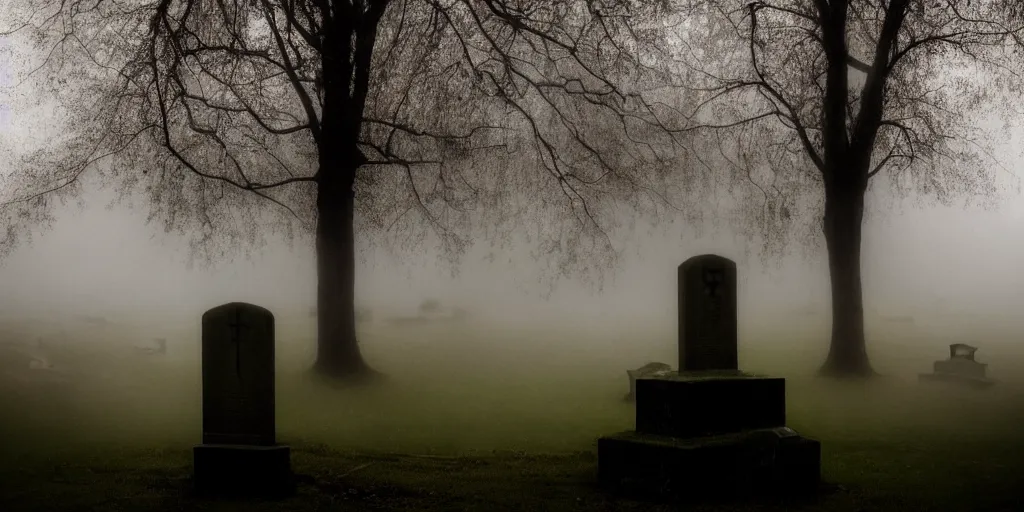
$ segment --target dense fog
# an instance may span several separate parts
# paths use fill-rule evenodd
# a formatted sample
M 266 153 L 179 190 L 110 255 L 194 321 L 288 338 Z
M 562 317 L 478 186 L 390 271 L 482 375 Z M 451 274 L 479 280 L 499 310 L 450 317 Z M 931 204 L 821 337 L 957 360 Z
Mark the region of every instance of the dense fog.
M 751 243 L 722 228 L 697 236 L 677 225 L 652 226 L 641 223 L 634 231 L 617 233 L 615 242 L 622 254 L 618 267 L 607 270 L 604 283 L 577 282 L 571 276 L 552 282 L 531 269 L 535 264 L 525 252 L 504 256 L 483 239 L 454 268 L 425 251 L 362 251 L 358 257 L 357 298 L 361 306 L 374 310 L 380 318 L 415 314 L 419 302 L 432 297 L 446 305 L 471 310 L 475 318 L 514 325 L 527 319 L 569 323 L 600 330 L 635 322 L 672 325 L 675 314 L 676 265 L 691 256 L 713 251 L 739 261 L 741 329 L 771 328 L 784 330 L 791 325 L 824 322 L 830 311 L 824 250 L 794 246 L 783 259 L 762 258 L 751 250 Z M 315 264 L 308 238 L 289 244 L 277 237 L 251 257 L 239 255 L 230 261 L 193 261 L 182 238 L 145 223 L 145 213 L 118 204 L 106 209 L 110 197 L 96 191 L 86 196 L 85 208 L 67 204 L 52 228 L 1 262 L 5 314 L 95 315 L 132 323 L 180 321 L 220 303 L 239 300 L 262 305 L 285 317 L 305 314 L 315 303 Z M 1006 197 L 998 209 L 918 206 L 907 200 L 901 209 L 868 218 L 864 243 L 865 303 L 869 323 L 892 317 L 914 316 L 917 329 L 949 332 L 950 322 L 973 330 L 956 317 L 1008 326 L 1024 305 L 1024 273 L 1013 270 L 1024 258 L 1024 247 L 1015 236 L 1024 217 L 1024 198 Z
M 883 386 L 874 403 L 860 394 L 853 402 L 831 402 L 803 380 L 818 367 L 827 349 L 829 309 L 827 275 L 820 251 L 799 251 L 782 261 L 759 261 L 728 233 L 698 238 L 665 225 L 622 235 L 624 259 L 602 288 L 570 281 L 539 285 L 528 261 L 486 261 L 487 243 L 469 252 L 455 276 L 432 256 L 399 251 L 361 256 L 356 298 L 373 316 L 358 327 L 366 360 L 386 374 L 392 384 L 370 394 L 340 394 L 306 380 L 315 347 L 313 262 L 310 247 L 277 242 L 262 249 L 256 257 L 188 266 L 189 253 L 181 240 L 145 224 L 143 216 L 123 208 L 104 209 L 101 193 L 81 211 L 69 205 L 52 229 L 2 262 L 2 328 L 6 341 L 5 371 L 23 379 L 39 378 L 31 357 L 41 357 L 57 372 L 75 379 L 75 392 L 42 401 L 26 389 L 4 395 L 9 436 L 27 435 L 56 450 L 99 443 L 192 443 L 199 437 L 199 318 L 204 310 L 229 301 L 245 301 L 268 307 L 277 317 L 279 430 L 282 438 L 377 449 L 440 452 L 486 449 L 582 450 L 606 429 L 628 428 L 633 418 L 620 400 L 627 387 L 625 370 L 656 360 L 676 365 L 676 266 L 689 256 L 714 251 L 737 259 L 739 268 L 740 366 L 748 370 L 790 376 L 791 409 L 840 418 L 875 407 L 885 411 L 882 423 L 930 421 L 920 409 L 899 405 L 903 399 L 928 404 L 945 398 Z M 990 363 L 990 375 L 1008 384 L 1016 382 L 1022 354 L 1018 341 L 1024 274 L 1013 271 L 1024 251 L 1013 235 L 1024 211 L 1019 202 L 1008 201 L 1001 211 L 909 207 L 868 224 L 864 261 L 869 354 L 879 372 L 906 383 L 947 355 L 946 343 L 965 341 L 980 347 L 979 360 Z M 418 315 L 417 307 L 428 297 L 441 301 L 442 317 L 455 308 L 468 312 L 463 322 L 400 326 L 388 320 Z M 153 354 L 155 338 L 167 339 L 167 354 Z

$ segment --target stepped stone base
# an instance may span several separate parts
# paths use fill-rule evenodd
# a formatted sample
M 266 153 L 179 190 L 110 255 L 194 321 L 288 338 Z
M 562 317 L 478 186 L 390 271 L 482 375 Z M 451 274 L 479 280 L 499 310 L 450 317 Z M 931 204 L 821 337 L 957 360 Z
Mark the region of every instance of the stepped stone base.
M 801 436 L 789 428 L 784 427 L 686 439 L 628 431 L 598 439 L 598 471 L 601 484 L 617 490 L 659 495 L 705 499 L 727 499 L 755 495 L 804 495 L 816 492 L 820 483 L 820 442 Z

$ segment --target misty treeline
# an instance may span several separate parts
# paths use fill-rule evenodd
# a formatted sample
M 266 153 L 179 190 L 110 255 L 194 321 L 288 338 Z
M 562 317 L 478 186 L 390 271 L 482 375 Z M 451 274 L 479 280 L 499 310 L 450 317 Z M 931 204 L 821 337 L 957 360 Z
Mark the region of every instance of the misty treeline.
M 208 260 L 256 247 L 271 233 L 314 242 L 318 264 L 317 371 L 357 382 L 377 375 L 362 359 L 356 339 L 354 283 L 358 247 L 408 248 L 436 244 L 454 262 L 478 238 L 500 246 L 528 238 L 554 274 L 598 276 L 612 269 L 620 251 L 609 234 L 638 218 L 699 223 L 706 216 L 728 219 L 773 257 L 823 239 L 829 256 L 833 315 L 831 350 L 822 371 L 832 375 L 871 375 L 865 344 L 860 268 L 861 228 L 869 185 L 938 198 L 995 195 L 997 183 L 976 114 L 1021 91 L 1020 14 L 1014 1 L 822 0 L 731 1 L 690 0 L 16 0 L 1 25 L 21 49 L 25 102 L 59 106 L 64 121 L 59 134 L 40 142 L 4 180 L 4 233 L 0 246 L 7 252 L 33 230 L 52 221 L 52 206 L 81 193 L 86 172 L 128 201 L 142 197 L 153 220 L 192 238 L 194 254 Z M 731 212 L 715 205 L 719 193 L 734 199 Z

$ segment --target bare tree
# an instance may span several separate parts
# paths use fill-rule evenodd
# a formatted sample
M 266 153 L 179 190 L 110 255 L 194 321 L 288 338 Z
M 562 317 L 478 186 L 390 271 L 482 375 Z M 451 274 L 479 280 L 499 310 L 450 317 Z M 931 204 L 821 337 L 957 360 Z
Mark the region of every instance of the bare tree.
M 334 377 L 361 380 L 377 375 L 362 359 L 355 335 L 354 288 L 357 232 L 381 238 L 403 223 L 426 223 L 447 254 L 458 255 L 468 244 L 462 233 L 476 223 L 495 228 L 529 219 L 542 221 L 536 209 L 524 212 L 524 198 L 537 199 L 572 221 L 544 243 L 565 262 L 579 262 L 582 251 L 595 258 L 615 252 L 603 230 L 615 211 L 608 199 L 629 197 L 634 205 L 666 203 L 656 186 L 668 154 L 642 119 L 649 114 L 635 98 L 652 77 L 638 59 L 644 44 L 626 22 L 636 2 L 565 0 L 81 0 L 25 0 L 10 34 L 23 35 L 46 55 L 36 76 L 37 91 L 62 101 L 68 114 L 68 134 L 29 156 L 7 184 L 12 197 L 5 203 L 7 230 L 0 246 L 9 249 L 30 229 L 50 219 L 52 204 L 81 192 L 81 175 L 91 170 L 126 197 L 145 192 L 153 219 L 194 238 L 194 250 L 214 259 L 243 245 L 254 247 L 276 229 L 289 237 L 312 231 L 318 260 L 318 371 Z M 551 207 L 552 192 L 562 201 Z
M 991 154 L 976 122 L 999 107 L 990 101 L 1020 88 L 1020 23 L 1005 15 L 1009 2 L 957 0 L 682 0 L 664 8 L 676 18 L 667 36 L 677 50 L 675 58 L 688 82 L 685 91 L 699 95 L 694 109 L 661 108 L 660 118 L 675 131 L 701 131 L 708 147 L 718 149 L 715 164 L 731 169 L 731 180 L 747 183 L 755 195 L 744 205 L 746 217 L 757 219 L 760 236 L 781 250 L 789 231 L 811 212 L 820 216 L 831 276 L 832 326 L 830 352 L 820 372 L 834 376 L 865 376 L 874 374 L 866 351 L 860 257 L 865 198 L 871 184 L 902 194 L 914 190 L 946 202 L 957 196 L 994 197 L 999 177 L 990 171 Z

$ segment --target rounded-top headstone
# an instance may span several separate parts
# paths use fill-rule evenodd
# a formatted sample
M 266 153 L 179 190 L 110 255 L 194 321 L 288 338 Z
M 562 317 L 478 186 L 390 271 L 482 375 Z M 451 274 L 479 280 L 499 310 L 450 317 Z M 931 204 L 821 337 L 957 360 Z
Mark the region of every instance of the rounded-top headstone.
M 737 325 L 737 291 L 735 262 L 727 258 L 712 254 L 690 257 L 678 267 L 679 333 L 679 371 L 738 370 Z
M 233 302 L 213 308 L 202 314 L 203 444 L 271 445 L 275 444 L 275 357 L 274 316 L 269 310 L 249 303 Z

